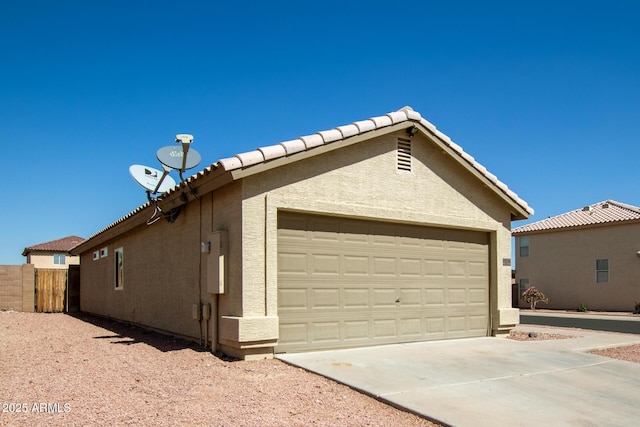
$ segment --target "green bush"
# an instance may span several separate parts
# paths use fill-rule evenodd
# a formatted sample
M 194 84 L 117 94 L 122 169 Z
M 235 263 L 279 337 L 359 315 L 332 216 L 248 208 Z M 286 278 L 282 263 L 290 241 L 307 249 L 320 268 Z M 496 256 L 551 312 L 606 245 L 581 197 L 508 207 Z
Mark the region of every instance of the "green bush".
M 640 302 L 636 302 L 634 312 L 634 314 L 640 314 Z
M 581 303 L 578 308 L 577 311 L 581 312 L 585 312 L 587 311 L 587 307 L 583 304 L 585 303 Z

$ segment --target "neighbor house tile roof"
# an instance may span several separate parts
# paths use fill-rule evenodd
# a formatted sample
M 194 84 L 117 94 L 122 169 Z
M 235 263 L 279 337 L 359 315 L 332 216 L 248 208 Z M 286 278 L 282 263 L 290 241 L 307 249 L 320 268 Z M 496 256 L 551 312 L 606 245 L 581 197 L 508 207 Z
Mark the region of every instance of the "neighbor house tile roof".
M 83 242 L 85 239 L 81 237 L 75 236 L 68 236 L 63 238 L 30 246 L 25 248 L 22 254 L 24 256 L 31 252 L 68 252 L 74 247 Z
M 238 154 L 232 157 L 224 158 L 217 161 L 188 178 L 185 183 L 179 183 L 162 196 L 167 196 L 179 191 L 185 186 L 196 183 L 201 177 L 217 172 L 242 170 L 278 159 L 293 156 L 297 153 L 308 151 L 321 146 L 336 143 L 372 131 L 395 125 L 402 122 L 420 124 L 436 138 L 451 149 L 464 162 L 468 164 L 494 185 L 495 190 L 502 193 L 525 212 L 531 215 L 535 212 L 528 204 L 464 150 L 438 129 L 410 107 L 406 106 L 397 111 L 344 125 L 328 130 L 320 131 L 312 135 L 304 136 L 277 144 L 258 148 L 252 151 Z M 151 203 L 146 203 L 93 235 L 89 239 L 106 231 L 149 207 Z
M 518 227 L 512 230 L 512 234 L 521 234 L 525 233 L 564 229 L 618 223 L 629 221 L 640 221 L 640 208 L 611 200 L 607 200 L 602 202 L 597 203 L 574 210 L 560 215 L 536 222 Z

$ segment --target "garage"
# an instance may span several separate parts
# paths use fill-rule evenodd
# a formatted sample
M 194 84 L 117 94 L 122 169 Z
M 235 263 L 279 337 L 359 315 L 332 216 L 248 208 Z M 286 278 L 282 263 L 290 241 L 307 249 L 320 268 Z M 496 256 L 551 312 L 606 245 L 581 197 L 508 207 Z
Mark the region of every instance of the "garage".
M 489 332 L 489 233 L 467 230 L 442 228 L 286 212 L 279 212 L 278 217 L 278 294 L 279 337 L 276 353 L 346 348 L 417 341 L 486 336 Z
M 534 211 L 506 185 L 448 137 L 409 106 L 398 110 L 218 160 L 159 197 L 156 203 L 146 203 L 94 235 L 73 249 L 82 258 L 80 310 L 163 331 L 208 345 L 214 351 L 243 360 L 271 357 L 276 354 L 414 342 L 505 335 L 519 323 L 519 310 L 511 306 L 511 222 L 528 218 Z M 126 257 L 123 269 L 126 285 L 114 287 L 114 253 Z

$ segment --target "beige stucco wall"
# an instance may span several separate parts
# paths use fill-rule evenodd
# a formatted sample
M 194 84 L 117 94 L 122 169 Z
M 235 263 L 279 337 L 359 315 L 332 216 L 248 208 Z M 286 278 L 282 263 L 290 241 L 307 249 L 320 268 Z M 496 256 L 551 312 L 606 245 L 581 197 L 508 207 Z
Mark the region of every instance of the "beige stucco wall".
M 492 324 L 491 328 L 495 334 L 518 323 L 518 309 L 511 309 L 511 266 L 503 266 L 503 259 L 511 258 L 510 212 L 505 203 L 447 154 L 426 140 L 424 136 L 416 136 L 413 140 L 413 170 L 409 172 L 397 170 L 397 136 L 405 137 L 404 131 L 367 141 L 245 178 L 243 188 L 242 230 L 244 239 L 242 249 L 242 316 L 251 320 L 245 331 L 246 340 L 270 342 L 277 337 L 277 211 L 282 210 L 294 210 L 325 214 L 471 229 L 488 232 L 491 237 L 491 278 L 490 289 Z M 242 327 L 242 319 L 236 321 Z
M 35 268 L 58 269 L 68 269 L 68 265 L 78 265 L 80 262 L 80 257 L 71 255 L 65 254 L 65 264 L 53 264 L 53 258 L 54 258 L 52 253 L 39 253 L 30 253 L 28 257 L 28 263 L 33 264 Z
M 576 310 L 582 302 L 589 310 L 609 310 L 632 311 L 636 302 L 640 301 L 640 258 L 637 254 L 640 249 L 640 224 L 636 223 L 558 232 L 530 234 L 530 256 L 521 258 L 516 249 L 516 278 L 519 284 L 521 279 L 529 279 L 529 285 L 537 287 L 549 298 L 549 304 L 539 303 L 537 308 L 571 309 Z M 609 283 L 596 283 L 595 263 L 597 259 L 609 259 L 610 272 Z M 528 305 L 521 301 L 522 308 Z
M 235 183 L 218 191 L 202 195 L 186 205 L 174 224 L 162 219 L 148 226 L 144 224 L 104 244 L 98 245 L 83 253 L 81 272 L 81 310 L 130 322 L 200 341 L 206 336 L 209 342 L 216 342 L 218 297 L 207 292 L 206 253 L 201 253 L 201 243 L 208 241 L 211 232 L 222 229 L 227 230 L 231 236 L 240 236 L 240 183 Z M 222 314 L 236 314 L 237 307 L 227 301 L 241 298 L 235 291 L 242 279 L 240 270 L 232 265 L 228 273 L 230 291 L 221 297 Z M 124 285 L 122 289 L 115 289 L 115 250 L 121 246 L 124 252 Z M 208 304 L 211 310 L 211 317 L 209 321 L 193 319 L 193 306 Z M 229 245 L 231 258 L 240 259 L 240 239 L 234 239 Z M 92 253 L 104 247 L 108 248 L 108 256 L 93 261 Z M 151 215 L 151 209 L 146 214 Z

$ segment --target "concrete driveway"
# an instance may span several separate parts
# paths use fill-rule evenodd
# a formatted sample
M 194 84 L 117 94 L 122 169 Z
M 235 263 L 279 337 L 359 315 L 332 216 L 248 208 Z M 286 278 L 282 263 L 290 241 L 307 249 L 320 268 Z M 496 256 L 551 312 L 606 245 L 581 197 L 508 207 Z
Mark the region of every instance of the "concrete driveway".
M 456 426 L 495 426 L 499 425 L 522 426 L 636 426 L 640 417 L 640 364 L 589 354 L 585 350 L 640 343 L 640 335 L 602 333 L 580 330 L 549 329 L 527 325 L 517 327 L 522 330 L 574 335 L 571 339 L 524 342 L 492 337 L 393 345 L 344 350 L 278 355 L 279 359 L 332 379 L 399 407 L 445 424 Z

